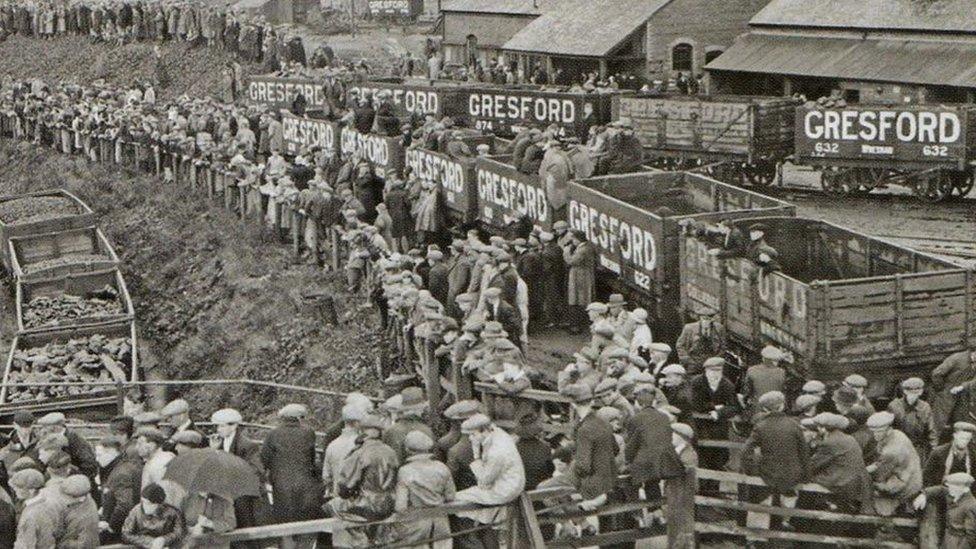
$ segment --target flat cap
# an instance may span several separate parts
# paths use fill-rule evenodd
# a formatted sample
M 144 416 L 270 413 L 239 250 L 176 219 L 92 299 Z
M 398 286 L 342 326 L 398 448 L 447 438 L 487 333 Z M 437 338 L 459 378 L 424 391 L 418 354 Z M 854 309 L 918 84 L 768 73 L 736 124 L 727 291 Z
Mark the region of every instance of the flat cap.
M 144 438 L 148 441 L 162 445 L 167 439 L 165 433 L 156 427 L 145 426 L 139 428 L 134 435 L 135 438 Z
M 71 456 L 64 450 L 56 450 L 48 460 L 47 465 L 48 470 L 53 469 L 58 469 L 69 466 L 71 463 Z
M 386 426 L 383 420 L 380 416 L 373 414 L 367 414 L 364 418 L 360 423 L 360 428 L 365 430 L 366 429 L 374 429 L 382 431 Z
M 894 422 L 894 415 L 886 411 L 878 412 L 873 414 L 867 419 L 866 426 L 870 429 L 877 429 L 889 427 Z
M 60 412 L 52 412 L 41 417 L 37 422 L 38 425 L 47 426 L 58 425 L 62 425 L 65 423 L 66 419 L 64 414 Z
M 461 433 L 468 434 L 480 430 L 486 427 L 490 424 L 490 419 L 484 414 L 480 413 L 476 413 L 464 421 L 461 425 Z
M 224 408 L 213 413 L 211 417 L 211 422 L 218 424 L 237 424 L 243 421 L 241 414 L 236 409 L 230 408 Z
M 601 302 L 592 302 L 586 306 L 586 312 L 595 312 L 601 314 L 607 313 L 609 309 L 607 305 Z
M 968 422 L 964 422 L 960 421 L 953 424 L 953 431 L 967 431 L 972 433 L 976 433 L 976 424 Z
M 89 494 L 91 488 L 91 484 L 88 478 L 80 474 L 74 474 L 61 481 L 60 486 L 61 492 L 68 497 L 81 497 Z
M 68 447 L 69 443 L 68 439 L 62 434 L 52 434 L 45 435 L 38 443 L 38 449 L 49 450 L 56 450 Z
M 569 228 L 569 224 L 565 221 L 559 220 L 561 221 L 556 221 L 552 226 L 553 230 L 556 231 L 565 230 Z
M 170 439 L 174 444 L 180 444 L 193 447 L 199 447 L 203 442 L 203 435 L 196 431 L 190 430 L 186 430 L 175 433 Z
M 973 484 L 974 480 L 973 476 L 964 472 L 958 472 L 947 475 L 944 479 L 944 484 L 949 485 L 962 486 L 967 487 Z
M 818 380 L 808 380 L 802 387 L 802 391 L 806 393 L 821 393 L 826 391 L 826 385 L 822 382 Z
M 27 427 L 32 426 L 35 422 L 35 417 L 31 412 L 27 411 L 18 411 L 14 416 L 13 423 L 21 427 Z
M 465 292 L 465 293 L 458 294 L 455 298 L 456 303 L 469 303 L 474 302 L 476 297 L 474 293 Z
M 686 369 L 682 365 L 678 364 L 671 364 L 664 367 L 661 371 L 662 374 L 667 375 L 686 375 Z
M 468 399 L 459 401 L 449 406 L 443 413 L 446 418 L 454 420 L 466 419 L 480 412 L 480 402 L 472 399 Z
M 491 342 L 491 346 L 493 350 L 503 351 L 517 349 L 516 345 L 506 338 L 499 338 Z
M 491 298 L 500 297 L 501 293 L 501 289 L 497 287 L 490 287 L 486 289 L 485 288 L 484 293 L 485 297 Z
M 539 240 L 542 242 L 549 242 L 553 240 L 554 240 L 555 236 L 552 232 L 544 231 L 543 231 L 539 233 Z
M 781 360 L 783 356 L 782 351 L 775 346 L 767 345 L 762 349 L 761 354 L 762 358 L 769 360 Z
M 413 430 L 407 434 L 404 440 L 404 445 L 407 450 L 413 452 L 427 452 L 433 448 L 434 442 L 431 437 L 419 430 Z
M 793 409 L 798 412 L 805 411 L 817 406 L 821 400 L 820 397 L 809 394 L 802 394 L 795 399 Z
M 917 390 L 924 389 L 924 381 L 920 378 L 916 377 L 912 377 L 905 380 L 901 382 L 901 386 L 903 390 Z
M 672 348 L 669 344 L 659 342 L 655 342 L 650 344 L 648 348 L 651 351 L 660 352 L 664 353 L 665 352 L 670 354 L 672 352 Z
M 438 260 L 443 259 L 444 255 L 442 251 L 438 250 L 429 250 L 426 257 L 430 260 Z
M 473 333 L 482 331 L 485 327 L 486 323 L 481 317 L 476 317 L 466 320 L 461 329 L 466 332 L 471 332 Z
M 655 379 L 654 375 L 646 371 L 642 371 L 635 374 L 633 376 L 634 383 L 638 385 L 652 385 L 655 383 Z
M 611 392 L 616 391 L 618 387 L 618 382 L 616 378 L 610 377 L 606 377 L 601 380 L 593 391 L 595 395 L 600 395 Z
M 133 416 L 133 420 L 136 425 L 147 424 L 157 424 L 162 421 L 162 417 L 159 413 L 152 411 L 145 411 Z
M 608 305 L 622 305 L 626 304 L 626 300 L 624 299 L 623 295 L 618 293 L 613 293 L 608 298 Z
M 850 387 L 859 388 L 866 388 L 868 385 L 867 379 L 863 376 L 859 374 L 851 374 L 845 378 L 844 383 Z
M 703 364 L 703 369 L 723 369 L 726 363 L 723 357 L 712 357 L 705 360 Z
M 683 437 L 687 440 L 692 440 L 695 434 L 693 428 L 689 425 L 685 423 L 672 423 L 670 426 L 672 431 L 678 434 Z
M 305 405 L 297 403 L 290 403 L 281 408 L 278 412 L 278 417 L 299 419 L 307 416 L 308 410 Z
M 606 359 L 621 360 L 630 360 L 630 354 L 628 350 L 622 347 L 613 347 L 608 350 L 604 356 Z
M 44 477 L 42 473 L 35 469 L 23 469 L 15 473 L 10 477 L 9 484 L 13 487 L 25 490 L 30 489 L 39 489 L 44 486 Z
M 345 404 L 355 404 L 360 406 L 367 410 L 372 410 L 374 406 L 372 399 L 360 392 L 350 392 L 345 399 Z
M 189 405 L 187 401 L 183 399 L 175 399 L 166 404 L 159 412 L 162 417 L 167 418 L 175 415 L 189 412 Z
M 580 383 L 576 383 L 564 387 L 562 391 L 560 391 L 562 395 L 569 398 L 573 403 L 583 403 L 592 400 L 593 396 L 593 391 L 588 385 Z
M 628 359 L 632 364 L 640 369 L 647 369 L 648 365 L 647 361 L 642 357 L 636 354 L 629 354 Z
M 770 391 L 761 395 L 758 400 L 760 406 L 768 410 L 773 410 L 781 407 L 785 405 L 785 395 L 779 391 Z
M 621 419 L 623 418 L 621 411 L 615 407 L 611 406 L 604 406 L 595 411 L 596 416 L 608 422 Z
M 826 412 L 822 412 L 813 417 L 813 421 L 819 426 L 827 428 L 841 430 L 846 428 L 850 421 L 845 417 L 836 413 Z

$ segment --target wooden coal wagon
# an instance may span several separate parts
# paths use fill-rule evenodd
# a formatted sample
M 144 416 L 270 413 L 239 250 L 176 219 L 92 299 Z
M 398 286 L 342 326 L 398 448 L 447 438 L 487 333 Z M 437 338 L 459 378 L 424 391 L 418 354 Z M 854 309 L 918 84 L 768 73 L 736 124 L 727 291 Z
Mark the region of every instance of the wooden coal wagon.
M 34 201 L 44 201 L 50 205 L 50 211 L 39 215 L 29 215 L 19 218 L 4 219 L 0 215 L 0 242 L 2 249 L 4 266 L 8 272 L 12 274 L 12 263 L 9 243 L 12 238 L 65 231 L 95 225 L 96 215 L 90 207 L 67 190 L 54 189 L 16 195 L 0 196 L 0 210 L 13 207 L 15 201 L 25 204 Z
M 821 170 L 821 183 L 825 190 L 841 194 L 865 194 L 874 189 L 894 185 L 907 187 L 918 197 L 935 203 L 953 195 L 964 196 L 970 192 L 974 183 L 973 162 L 976 158 L 976 131 L 971 130 L 976 120 L 976 107 L 954 105 L 877 105 L 825 106 L 809 104 L 796 109 L 795 158 L 797 163 L 813 166 Z
M 85 326 L 71 326 L 61 329 L 19 334 L 13 339 L 7 359 L 0 391 L 0 417 L 7 417 L 20 410 L 28 410 L 38 414 L 59 410 L 68 414 L 104 412 L 113 416 L 121 396 L 117 386 L 107 384 L 119 381 L 136 381 L 139 377 L 138 350 L 135 323 L 132 319 Z M 24 352 L 50 345 L 66 344 L 96 335 L 109 339 L 125 339 L 129 348 L 117 366 L 125 379 L 117 380 L 113 374 L 104 384 L 85 386 L 77 382 L 65 383 L 70 380 L 65 375 L 43 376 L 34 376 L 30 378 L 44 381 L 20 381 L 19 368 Z M 48 386 L 32 385 L 35 383 L 48 383 Z
M 773 344 L 791 353 L 794 364 L 802 375 L 822 379 L 840 379 L 853 372 L 869 375 L 870 379 L 895 379 L 923 373 L 953 352 L 976 347 L 976 273 L 936 257 L 824 222 L 799 218 L 773 217 L 738 220 L 735 224 L 748 234 L 748 225 L 763 223 L 768 244 L 777 250 L 781 271 L 764 272 L 751 260 L 738 257 L 720 259 L 708 250 L 714 247 L 706 237 L 689 233 L 681 238 L 681 306 L 686 309 L 701 304 L 717 310 L 731 340 L 750 351 L 758 351 L 763 345 Z
M 84 273 L 71 273 L 56 278 L 38 279 L 29 281 L 18 279 L 16 283 L 16 300 L 17 328 L 19 333 L 62 329 L 71 326 L 80 326 L 132 320 L 134 316 L 134 309 L 128 289 L 118 268 Z M 99 296 L 107 302 L 115 302 L 119 311 L 97 316 L 65 316 L 52 319 L 48 322 L 31 324 L 28 313 L 34 299 L 41 298 L 58 298 L 65 295 L 69 295 L 79 299 L 86 299 L 92 296 Z
M 583 232 L 599 253 L 598 268 L 605 274 L 599 278 L 627 290 L 635 300 L 645 306 L 655 319 L 660 333 L 670 333 L 680 329 L 679 252 L 683 222 L 702 221 L 716 222 L 720 220 L 768 215 L 795 216 L 795 207 L 785 202 L 700 175 L 682 172 L 650 172 L 592 178 L 570 182 L 567 216 L 570 227 Z
M 73 273 L 91 272 L 114 268 L 119 264 L 119 258 L 100 228 L 92 226 L 11 238 L 8 243 L 8 254 L 11 259 L 11 272 L 19 280 L 54 279 Z
M 640 94 L 614 96 L 612 104 L 612 120 L 629 119 L 645 150 L 645 161 L 656 167 L 672 170 L 715 164 L 709 168 L 710 174 L 722 181 L 763 186 L 770 184 L 776 179 L 778 165 L 792 153 L 796 100 L 781 97 L 652 95 Z

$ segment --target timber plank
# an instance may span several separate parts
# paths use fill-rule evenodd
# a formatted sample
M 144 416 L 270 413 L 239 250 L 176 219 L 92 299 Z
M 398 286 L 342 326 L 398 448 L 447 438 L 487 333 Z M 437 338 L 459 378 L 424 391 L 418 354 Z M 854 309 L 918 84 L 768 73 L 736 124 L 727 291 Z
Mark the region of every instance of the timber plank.
M 792 532 L 766 530 L 732 525 L 713 523 L 703 523 L 695 522 L 695 532 L 704 533 L 716 533 L 770 539 L 779 539 L 815 543 L 829 544 L 847 546 L 898 549 L 916 549 L 916 545 L 902 542 L 882 541 L 871 538 L 851 538 L 839 536 L 830 536 Z

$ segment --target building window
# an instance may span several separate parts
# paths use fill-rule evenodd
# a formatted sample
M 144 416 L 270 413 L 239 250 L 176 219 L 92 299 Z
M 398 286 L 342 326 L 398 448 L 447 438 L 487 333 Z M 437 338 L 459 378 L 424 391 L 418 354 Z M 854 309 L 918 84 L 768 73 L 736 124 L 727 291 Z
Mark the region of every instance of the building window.
M 466 38 L 466 65 L 471 66 L 476 65 L 477 59 L 478 41 L 476 35 L 468 35 Z
M 713 49 L 706 52 L 705 57 L 705 61 L 706 65 L 712 61 L 720 56 L 724 51 L 720 49 Z
M 672 71 L 692 71 L 693 67 L 693 45 L 686 43 L 679 43 L 672 48 Z

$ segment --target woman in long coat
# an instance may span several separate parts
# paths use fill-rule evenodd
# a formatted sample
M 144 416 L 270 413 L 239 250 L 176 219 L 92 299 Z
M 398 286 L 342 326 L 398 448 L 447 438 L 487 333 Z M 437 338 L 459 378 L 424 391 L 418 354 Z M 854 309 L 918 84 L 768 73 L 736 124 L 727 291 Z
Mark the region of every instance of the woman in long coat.
M 406 462 L 399 468 L 396 492 L 396 511 L 401 512 L 412 509 L 435 507 L 443 505 L 453 500 L 455 495 L 455 484 L 450 471 L 444 463 L 434 460 L 431 453 L 434 443 L 429 436 L 419 431 L 410 431 L 403 442 L 408 455 Z M 451 538 L 431 543 L 422 543 L 427 540 L 447 536 L 451 532 L 449 519 L 445 516 L 431 519 L 419 519 L 402 523 L 398 526 L 397 543 L 419 542 L 411 548 L 450 549 L 454 546 Z

